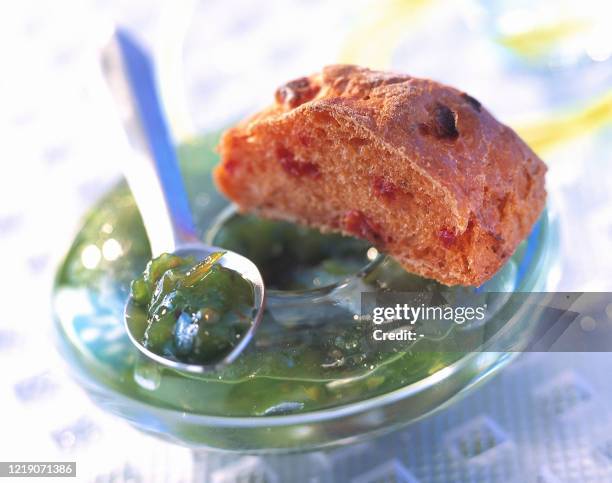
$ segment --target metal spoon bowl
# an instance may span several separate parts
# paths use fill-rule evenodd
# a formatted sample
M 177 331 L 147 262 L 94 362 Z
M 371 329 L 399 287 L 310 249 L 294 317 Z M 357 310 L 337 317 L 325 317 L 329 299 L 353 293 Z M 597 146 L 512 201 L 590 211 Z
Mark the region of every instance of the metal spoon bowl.
M 258 309 L 249 329 L 237 344 L 221 359 L 210 365 L 188 364 L 164 357 L 151 351 L 143 345 L 135 334 L 135 330 L 131 325 L 128 315 L 131 299 L 127 301 L 124 310 L 124 320 L 129 338 L 136 347 L 151 360 L 170 368 L 191 373 L 202 374 L 232 363 L 248 345 L 254 334 L 256 328 L 260 322 L 263 315 L 262 307 L 265 303 L 265 293 L 259 271 L 253 262 L 239 254 L 214 246 L 206 246 L 202 244 L 184 245 L 173 253 L 183 257 L 191 256 L 200 261 L 215 252 L 225 251 L 224 256 L 218 261 L 220 265 L 240 273 L 243 277 L 251 283 L 253 287 L 255 305 Z
M 235 271 L 252 284 L 254 292 L 254 316 L 248 329 L 238 344 L 220 360 L 208 365 L 187 364 L 157 354 L 144 347 L 133 332 L 127 316 L 130 300 L 126 303 L 124 315 L 126 329 L 130 339 L 137 349 L 151 360 L 172 369 L 194 373 L 202 373 L 214 370 L 235 360 L 249 343 L 262 318 L 265 304 L 265 286 L 261 275 L 255 264 L 244 256 L 218 247 L 205 245 L 200 240 L 195 228 L 186 192 L 178 165 L 178 159 L 162 111 L 155 86 L 152 64 L 148 54 L 127 34 L 118 28 L 114 33 L 110 41 L 102 50 L 101 59 L 103 73 L 122 118 L 123 126 L 132 150 L 123 162 L 123 171 L 139 209 L 149 238 L 153 257 L 166 253 L 194 256 L 196 260 L 200 260 L 215 252 L 224 251 L 224 255 L 217 263 Z

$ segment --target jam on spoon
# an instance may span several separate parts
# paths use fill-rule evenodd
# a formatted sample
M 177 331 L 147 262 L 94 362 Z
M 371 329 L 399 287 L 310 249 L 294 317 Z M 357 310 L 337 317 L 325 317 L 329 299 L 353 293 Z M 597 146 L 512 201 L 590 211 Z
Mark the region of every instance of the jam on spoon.
M 154 257 L 141 280 L 134 283 L 131 298 L 127 301 L 124 314 L 128 336 L 138 350 L 153 361 L 174 369 L 194 373 L 204 373 L 234 362 L 248 344 L 263 317 L 265 302 L 265 287 L 259 270 L 250 260 L 234 252 L 203 244 L 196 229 L 174 147 L 157 95 L 151 60 L 143 49 L 122 31 L 118 29 L 102 52 L 101 62 L 104 75 L 121 114 L 125 132 L 134 152 L 123 160 L 124 173 L 142 216 Z M 210 304 L 221 323 L 213 329 L 213 323 L 202 330 L 200 322 L 204 322 Z M 235 299 L 244 303 L 233 307 L 235 295 L 243 293 L 251 295 Z M 228 313 L 237 318 L 233 322 Z M 231 344 L 227 333 L 233 337 Z
M 224 256 L 224 252 L 215 252 L 197 263 L 193 257 L 186 257 L 165 253 L 150 261 L 142 275 L 132 282 L 130 292 L 131 302 L 126 313 L 133 336 L 149 351 L 169 359 L 189 364 L 214 364 L 226 357 L 242 339 L 250 327 L 254 314 L 254 292 L 252 284 L 239 273 L 216 263 Z

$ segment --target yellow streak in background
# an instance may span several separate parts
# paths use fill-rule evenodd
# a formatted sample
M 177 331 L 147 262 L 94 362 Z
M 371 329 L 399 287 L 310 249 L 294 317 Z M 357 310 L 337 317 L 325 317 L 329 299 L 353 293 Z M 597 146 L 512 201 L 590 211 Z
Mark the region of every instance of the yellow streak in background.
M 612 123 L 612 90 L 584 108 L 576 111 L 557 115 L 550 118 L 521 125 L 516 127 L 517 132 L 522 138 L 536 153 L 541 154 L 562 144 L 576 139 L 582 136 L 592 133 L 608 124 Z
M 591 22 L 577 19 L 569 19 L 555 24 L 540 26 L 524 32 L 499 37 L 497 40 L 500 44 L 511 50 L 518 55 L 531 60 L 535 60 L 547 54 L 552 49 L 562 41 L 570 38 L 580 33 L 588 31 L 592 26 Z
M 399 41 L 411 25 L 417 21 L 427 6 L 433 4 L 436 0 L 384 0 L 372 2 L 363 14 L 364 21 L 348 36 L 345 47 L 342 49 L 339 60 L 341 63 L 356 64 L 375 69 L 385 69 L 390 67 L 393 52 Z

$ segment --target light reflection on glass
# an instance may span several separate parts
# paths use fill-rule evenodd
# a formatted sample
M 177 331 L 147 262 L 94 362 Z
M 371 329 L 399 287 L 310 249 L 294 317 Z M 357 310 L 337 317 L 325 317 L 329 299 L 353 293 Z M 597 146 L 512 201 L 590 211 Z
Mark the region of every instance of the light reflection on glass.
M 101 259 L 101 253 L 97 246 L 93 245 L 87 245 L 83 250 L 81 254 L 81 261 L 84 267 L 88 269 L 92 269 L 96 268 L 99 263 Z
M 119 258 L 123 253 L 122 247 L 116 239 L 110 238 L 103 243 L 102 250 L 102 254 L 105 259 L 109 261 L 113 261 Z

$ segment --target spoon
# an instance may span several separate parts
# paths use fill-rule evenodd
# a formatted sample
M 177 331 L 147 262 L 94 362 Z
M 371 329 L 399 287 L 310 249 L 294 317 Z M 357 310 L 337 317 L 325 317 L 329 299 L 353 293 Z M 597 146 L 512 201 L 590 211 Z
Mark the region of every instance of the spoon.
M 262 318 L 265 302 L 265 287 L 261 274 L 253 262 L 243 256 L 225 249 L 203 244 L 197 235 L 188 199 L 178 165 L 178 160 L 156 91 L 152 63 L 147 53 L 123 30 L 117 29 L 107 45 L 102 49 L 101 58 L 102 70 L 121 115 L 124 129 L 133 152 L 123 161 L 123 170 L 142 217 L 154 258 L 165 252 L 185 256 L 192 256 L 198 261 L 216 252 L 226 252 L 217 263 L 237 272 L 252 284 L 254 292 L 254 316 L 240 342 L 219 360 L 207 365 L 183 363 L 152 352 L 141 344 L 131 329 L 128 317 L 124 317 L 128 336 L 137 349 L 150 359 L 167 367 L 192 373 L 202 373 L 217 369 L 234 361 L 249 343 Z

